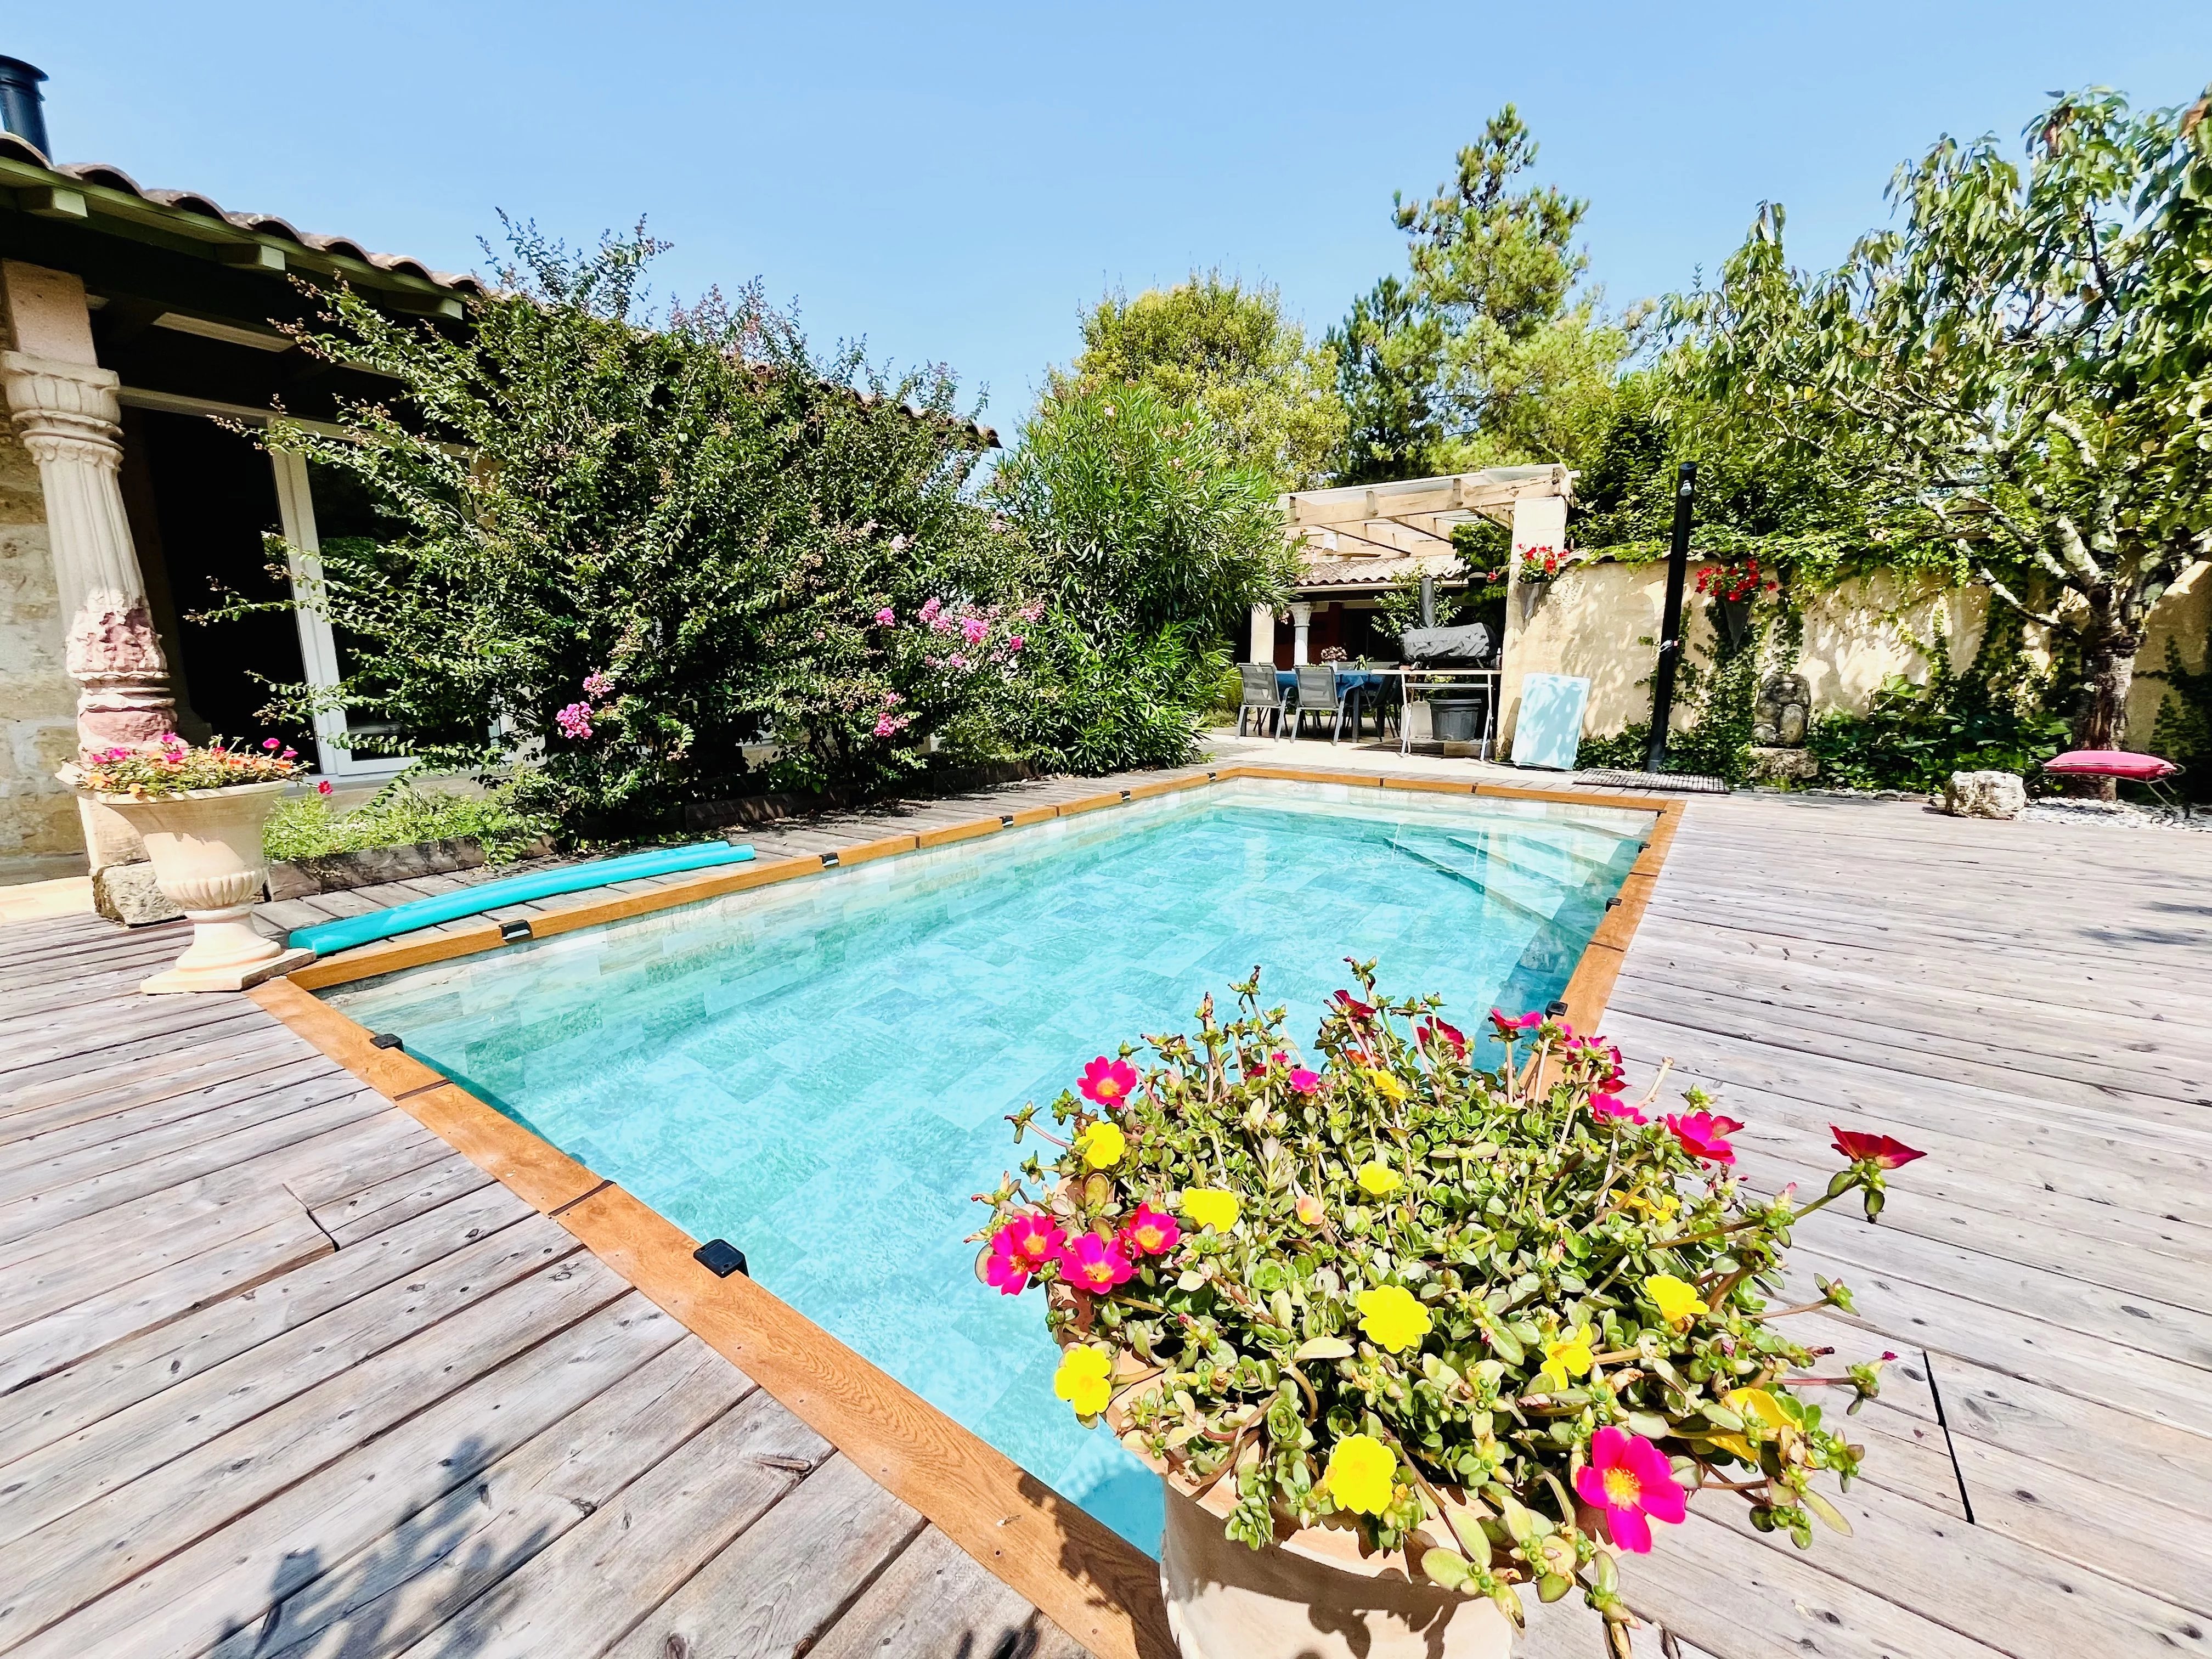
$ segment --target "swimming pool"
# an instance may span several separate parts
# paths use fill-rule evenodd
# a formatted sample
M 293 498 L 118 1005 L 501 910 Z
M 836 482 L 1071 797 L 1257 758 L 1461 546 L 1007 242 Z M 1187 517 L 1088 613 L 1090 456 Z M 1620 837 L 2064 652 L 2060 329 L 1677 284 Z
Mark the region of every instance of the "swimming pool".
M 969 1200 L 1018 1161 L 1004 1115 L 1070 1087 L 1085 1060 L 1141 1033 L 1186 1027 L 1197 999 L 1261 966 L 1264 999 L 1290 1004 L 1291 1032 L 1310 1032 L 1349 956 L 1380 957 L 1382 988 L 1398 995 L 1437 992 L 1472 1036 L 1488 1007 L 1540 1008 L 1558 995 L 1654 823 L 1648 811 L 1244 781 L 876 862 L 337 989 L 327 999 L 361 1024 L 381 1031 L 700 1238 L 726 1237 L 745 1250 L 757 1281 L 1142 1547 L 1158 1546 L 1158 1483 L 1107 1435 L 1084 1431 L 1050 1392 L 1055 1354 L 1033 1299 L 1002 1297 L 977 1281 L 969 1235 L 984 1215 Z

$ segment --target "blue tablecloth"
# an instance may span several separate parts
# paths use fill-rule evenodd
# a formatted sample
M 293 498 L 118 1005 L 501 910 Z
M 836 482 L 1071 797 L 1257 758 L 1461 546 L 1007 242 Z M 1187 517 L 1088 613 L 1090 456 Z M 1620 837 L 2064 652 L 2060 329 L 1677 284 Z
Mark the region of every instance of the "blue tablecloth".
M 1340 666 L 1335 669 L 1336 684 L 1340 692 L 1382 686 L 1389 677 L 1379 672 L 1352 669 Z M 1293 694 L 1296 689 L 1296 669 L 1277 669 L 1279 689 L 1285 696 Z

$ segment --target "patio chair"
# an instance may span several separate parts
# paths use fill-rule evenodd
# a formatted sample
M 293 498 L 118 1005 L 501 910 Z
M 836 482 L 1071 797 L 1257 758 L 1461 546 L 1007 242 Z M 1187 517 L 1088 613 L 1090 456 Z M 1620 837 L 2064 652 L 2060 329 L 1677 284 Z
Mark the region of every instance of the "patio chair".
M 1272 714 L 1277 737 L 1281 736 L 1285 706 L 1275 667 L 1264 664 L 1239 664 L 1238 670 L 1242 684 L 1242 696 L 1238 709 L 1237 729 L 1238 736 L 1245 735 L 1248 715 L 1252 719 L 1255 733 L 1261 728 L 1267 715 Z
M 1340 738 L 1346 708 L 1338 687 L 1334 668 L 1328 665 L 1303 665 L 1295 669 L 1297 704 L 1293 713 L 1292 738 L 1302 736 L 1308 714 L 1329 716 L 1332 721 L 1332 744 Z

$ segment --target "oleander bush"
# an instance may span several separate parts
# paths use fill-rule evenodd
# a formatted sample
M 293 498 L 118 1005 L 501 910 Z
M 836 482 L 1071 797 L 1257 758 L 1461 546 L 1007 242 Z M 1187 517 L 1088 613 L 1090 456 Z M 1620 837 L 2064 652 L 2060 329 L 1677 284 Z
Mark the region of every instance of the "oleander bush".
M 1653 1525 L 1681 1522 L 1689 1492 L 1717 1488 L 1748 1503 L 1753 1524 L 1808 1543 L 1814 1520 L 1848 1530 L 1820 1481 L 1851 1479 L 1862 1458 L 1821 1401 L 1856 1404 L 1877 1392 L 1880 1359 L 1838 1370 L 1789 1334 L 1788 1315 L 1851 1303 L 1839 1282 L 1800 1309 L 1777 1306 L 1790 1231 L 1800 1218 L 1854 1192 L 1878 1216 L 1887 1170 L 1919 1154 L 1883 1137 L 1836 1132 L 1844 1165 L 1817 1199 L 1753 1194 L 1735 1175 L 1734 1122 L 1695 1088 L 1662 1113 L 1658 1087 L 1630 1100 L 1615 1049 L 1544 1015 L 1490 1015 L 1494 1054 L 1445 1021 L 1437 999 L 1388 1000 L 1367 962 L 1328 1012 L 1310 1054 L 1285 1036 L 1283 1008 L 1262 1009 L 1256 971 L 1224 1019 L 1206 998 L 1193 1034 L 1158 1036 L 1092 1061 L 1075 1090 L 1014 1116 L 1015 1135 L 1048 1143 L 991 1194 L 978 1271 L 1006 1294 L 1042 1286 L 1042 1318 L 1064 1350 L 1054 1388 L 1087 1425 L 1102 1422 L 1188 1492 L 1234 1482 L 1229 1534 L 1257 1549 L 1289 1528 L 1351 1528 L 1375 1548 L 1405 1552 L 1421 1575 L 1519 1614 L 1518 1586 L 1553 1601 L 1578 1585 L 1625 1651 L 1615 1555 L 1650 1550 Z

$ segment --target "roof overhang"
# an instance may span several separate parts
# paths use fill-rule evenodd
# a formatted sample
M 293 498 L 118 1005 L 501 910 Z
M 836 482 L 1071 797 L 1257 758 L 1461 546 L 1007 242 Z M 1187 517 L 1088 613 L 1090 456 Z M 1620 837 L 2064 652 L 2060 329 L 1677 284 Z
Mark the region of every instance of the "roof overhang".
M 1528 497 L 1571 498 L 1574 474 L 1563 465 L 1498 468 L 1385 483 L 1297 492 L 1280 497 L 1286 537 L 1301 553 L 1303 591 L 1336 591 L 1383 586 L 1408 576 L 1445 574 L 1456 569 L 1457 555 L 1450 538 L 1454 527 L 1483 519 L 1510 526 L 1516 503 Z

